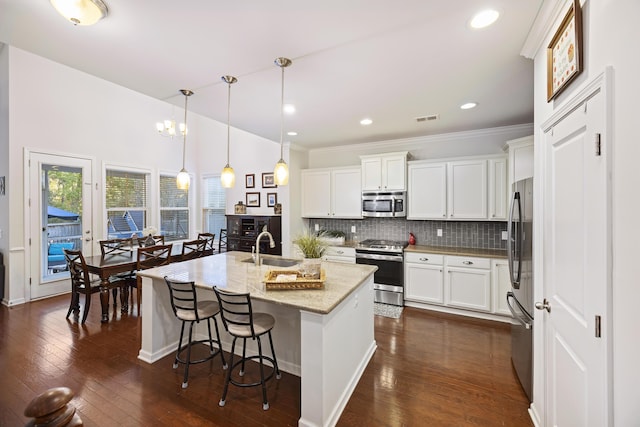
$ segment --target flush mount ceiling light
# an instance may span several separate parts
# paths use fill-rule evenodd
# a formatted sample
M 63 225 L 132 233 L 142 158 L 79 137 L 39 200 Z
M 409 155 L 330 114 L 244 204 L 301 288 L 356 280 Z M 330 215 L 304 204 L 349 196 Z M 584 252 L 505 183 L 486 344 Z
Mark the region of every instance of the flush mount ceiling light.
M 49 0 L 53 6 L 63 17 L 71 22 L 75 25 L 80 25 L 85 26 L 92 25 L 96 23 L 107 15 L 108 9 L 105 3 L 101 0 Z
M 475 108 L 477 105 L 477 103 L 473 102 L 469 102 L 460 106 L 460 108 L 464 110 L 469 109 Z
M 234 187 L 235 183 L 235 174 L 233 168 L 230 166 L 229 161 L 230 135 L 230 109 L 231 87 L 232 84 L 237 82 L 237 78 L 227 75 L 222 77 L 222 80 L 228 84 L 227 127 L 227 161 L 226 165 L 223 169 L 221 175 L 221 184 L 223 188 L 230 188 Z
M 185 96 L 184 119 L 185 129 L 183 133 L 183 156 L 182 169 L 178 174 L 176 178 L 176 184 L 178 189 L 184 190 L 188 190 L 190 185 L 190 177 L 188 173 L 185 168 L 186 147 L 187 129 L 187 105 L 188 97 L 192 95 L 194 92 L 190 90 L 186 89 L 181 89 L 180 92 Z
M 365 118 L 360 121 L 360 125 L 367 126 L 373 123 L 372 119 L 368 118 Z
M 485 10 L 478 13 L 474 16 L 470 22 L 470 26 L 475 29 L 479 29 L 487 27 L 493 24 L 499 17 L 499 12 L 495 10 L 489 10 Z
M 281 120 L 280 143 L 280 159 L 277 163 L 274 169 L 274 180 L 276 185 L 288 185 L 289 173 L 288 166 L 284 160 L 283 157 L 284 111 L 284 69 L 292 64 L 292 62 L 289 58 L 279 57 L 275 59 L 274 63 L 281 68 L 282 72 L 281 99 Z

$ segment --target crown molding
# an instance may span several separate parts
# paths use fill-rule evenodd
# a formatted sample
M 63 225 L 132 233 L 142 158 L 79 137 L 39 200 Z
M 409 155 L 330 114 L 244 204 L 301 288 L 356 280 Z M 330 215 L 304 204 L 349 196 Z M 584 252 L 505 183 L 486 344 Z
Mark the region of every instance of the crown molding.
M 521 50 L 520 54 L 526 58 L 530 59 L 534 59 L 548 36 L 554 32 L 554 24 L 562 14 L 563 15 L 572 3 L 572 0 L 556 1 L 558 0 L 546 0 L 542 4 Z M 589 0 L 580 0 L 582 5 Z

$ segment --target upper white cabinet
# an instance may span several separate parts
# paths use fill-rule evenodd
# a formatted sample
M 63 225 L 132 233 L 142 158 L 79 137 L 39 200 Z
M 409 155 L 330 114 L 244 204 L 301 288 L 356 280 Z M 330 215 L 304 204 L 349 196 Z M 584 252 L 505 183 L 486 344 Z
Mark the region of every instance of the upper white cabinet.
M 301 171 L 301 200 L 302 216 L 312 218 L 362 218 L 361 212 L 361 177 L 360 168 L 322 169 L 310 169 Z
M 533 177 L 534 167 L 534 139 L 532 135 L 525 137 L 509 141 L 507 143 L 509 158 L 509 183 L 513 183 L 523 179 L 525 179 Z
M 369 191 L 386 190 L 391 191 L 405 191 L 407 186 L 406 172 L 407 168 L 406 164 L 408 152 L 397 152 L 378 155 L 373 155 L 361 156 L 362 184 L 362 191 Z
M 448 161 L 417 161 L 408 163 L 408 208 L 407 219 L 413 219 L 488 220 L 505 220 L 507 213 L 508 194 L 507 189 L 507 156 L 484 157 L 460 159 L 452 159 Z

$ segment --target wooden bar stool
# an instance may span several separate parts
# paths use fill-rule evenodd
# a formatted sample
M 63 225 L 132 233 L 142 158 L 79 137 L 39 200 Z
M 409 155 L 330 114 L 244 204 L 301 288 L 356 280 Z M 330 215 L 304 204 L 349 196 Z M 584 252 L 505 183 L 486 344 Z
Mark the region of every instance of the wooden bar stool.
M 275 374 L 277 379 L 281 378 L 274 349 L 271 332 L 275 324 L 275 320 L 272 314 L 253 312 L 249 293 L 233 293 L 213 287 L 219 303 L 221 317 L 226 330 L 233 338 L 230 356 L 231 358 L 222 396 L 219 402 L 219 406 L 225 406 L 229 383 L 239 387 L 249 387 L 261 385 L 263 397 L 263 410 L 269 410 L 266 391 L 266 383 Z M 255 360 L 259 361 L 260 381 L 249 383 L 243 382 L 238 378 L 232 378 L 233 369 L 240 365 L 239 378 L 245 375 L 245 363 L 250 360 Z M 246 343 L 247 337 L 256 340 L 258 347 L 258 355 L 246 356 Z M 264 355 L 262 351 L 261 336 L 268 334 L 272 357 Z M 242 338 L 243 344 L 242 358 L 234 363 L 235 347 L 237 338 Z M 271 363 L 272 371 L 265 378 L 264 369 L 264 360 Z

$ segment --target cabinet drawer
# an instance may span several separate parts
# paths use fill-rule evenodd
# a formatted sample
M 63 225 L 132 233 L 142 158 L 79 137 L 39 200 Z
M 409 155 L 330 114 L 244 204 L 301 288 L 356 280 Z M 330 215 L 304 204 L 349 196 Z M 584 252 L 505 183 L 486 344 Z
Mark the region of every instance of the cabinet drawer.
M 457 256 L 447 256 L 446 261 L 447 266 L 463 267 L 468 268 L 486 269 L 490 269 L 490 259 L 488 258 L 467 257 Z
M 444 255 L 434 254 L 413 252 L 405 252 L 405 262 L 409 263 L 413 263 L 435 265 L 443 265 Z
M 335 246 L 328 246 L 324 254 L 326 256 L 353 257 L 355 260 L 356 253 L 355 248 L 351 247 Z

